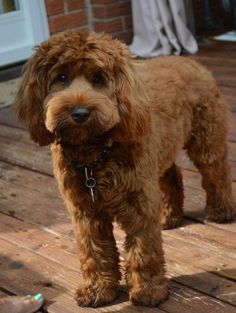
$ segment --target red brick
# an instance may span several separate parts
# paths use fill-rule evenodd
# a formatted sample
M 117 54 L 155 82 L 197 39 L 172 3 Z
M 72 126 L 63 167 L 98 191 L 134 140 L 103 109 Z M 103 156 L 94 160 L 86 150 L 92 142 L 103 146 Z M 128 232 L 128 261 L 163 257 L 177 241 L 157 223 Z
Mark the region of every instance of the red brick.
M 94 29 L 97 31 L 105 31 L 110 33 L 111 32 L 117 32 L 122 30 L 122 23 L 121 18 L 120 18 L 109 21 L 98 21 L 94 22 Z
M 49 22 L 50 30 L 52 33 L 58 32 L 70 29 L 79 27 L 83 25 L 87 24 L 87 16 L 86 12 L 82 11 L 82 12 L 71 13 L 66 15 L 61 16 L 57 16 L 49 18 Z
M 108 4 L 116 2 L 118 0 L 92 0 L 92 4 L 96 4 L 94 5 L 99 4 Z
M 131 29 L 133 27 L 132 16 L 130 15 L 126 16 L 124 18 L 125 25 L 125 29 Z
M 69 11 L 81 9 L 85 8 L 86 4 L 85 6 L 85 0 L 67 0 L 67 6 Z
M 62 0 L 47 0 L 45 1 L 47 13 L 48 15 L 52 15 L 59 14 L 64 12 L 64 1 Z
M 131 6 L 130 1 L 121 1 L 123 2 L 118 2 L 110 4 L 111 5 L 101 6 L 97 6 L 93 7 L 93 14 L 95 18 L 99 18 L 101 19 L 114 17 L 118 16 L 127 15 L 131 14 Z

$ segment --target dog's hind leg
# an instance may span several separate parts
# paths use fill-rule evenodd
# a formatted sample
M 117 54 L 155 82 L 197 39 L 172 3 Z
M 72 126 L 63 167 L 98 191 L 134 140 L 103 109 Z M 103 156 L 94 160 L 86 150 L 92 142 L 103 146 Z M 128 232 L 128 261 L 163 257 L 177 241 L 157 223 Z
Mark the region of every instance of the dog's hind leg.
M 228 160 L 227 135 L 227 107 L 219 97 L 214 99 L 214 103 L 210 102 L 196 111 L 193 122 L 193 127 L 190 139 L 186 146 L 189 156 L 202 175 L 202 185 L 206 192 L 206 198 L 205 219 L 208 221 L 222 223 L 231 221 L 235 218 L 236 208 L 232 195 L 231 178 Z
M 164 174 L 160 179 L 160 185 L 162 192 L 161 218 L 162 229 L 169 229 L 177 227 L 181 225 L 183 214 L 183 202 L 184 198 L 183 189 L 182 175 L 180 170 L 177 165 L 173 164 Z

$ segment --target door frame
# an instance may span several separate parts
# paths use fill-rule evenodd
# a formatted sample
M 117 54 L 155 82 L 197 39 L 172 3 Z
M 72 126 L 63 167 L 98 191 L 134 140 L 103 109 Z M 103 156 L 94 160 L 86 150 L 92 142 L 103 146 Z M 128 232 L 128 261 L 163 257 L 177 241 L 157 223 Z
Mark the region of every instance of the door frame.
M 31 37 L 28 43 L 18 48 L 12 50 L 0 52 L 0 67 L 22 61 L 28 59 L 32 55 L 33 51 L 33 47 L 49 37 L 49 30 L 46 10 L 44 0 L 19 0 L 20 7 L 20 11 L 15 11 L 8 13 L 2 14 L 0 17 L 0 25 L 6 23 L 10 23 L 20 19 L 25 19 L 27 26 L 31 31 Z

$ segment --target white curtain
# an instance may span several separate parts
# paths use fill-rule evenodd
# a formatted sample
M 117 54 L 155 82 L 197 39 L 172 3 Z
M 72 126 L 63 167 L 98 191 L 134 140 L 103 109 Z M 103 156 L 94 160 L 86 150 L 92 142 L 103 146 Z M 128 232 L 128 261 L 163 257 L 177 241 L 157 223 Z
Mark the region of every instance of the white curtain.
M 162 55 L 174 54 L 178 55 L 183 51 L 190 53 L 195 53 L 198 49 L 196 41 L 191 33 L 188 29 L 186 23 L 186 15 L 185 11 L 184 0 L 132 0 L 132 9 L 133 21 L 134 35 L 132 43 L 130 46 L 131 51 L 138 56 L 146 58 Z

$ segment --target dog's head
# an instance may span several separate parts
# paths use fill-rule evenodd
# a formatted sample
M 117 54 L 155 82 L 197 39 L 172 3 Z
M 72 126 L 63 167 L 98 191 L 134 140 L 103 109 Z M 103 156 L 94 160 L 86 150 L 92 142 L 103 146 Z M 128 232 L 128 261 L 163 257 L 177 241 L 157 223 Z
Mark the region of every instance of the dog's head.
M 70 32 L 65 32 L 54 36 L 37 47 L 36 52 L 27 64 L 15 102 L 15 110 L 19 119 L 28 129 L 33 140 L 42 145 L 47 145 L 57 139 L 73 145 L 80 144 L 96 140 L 105 135 L 110 135 L 115 142 L 129 142 L 138 141 L 150 130 L 150 119 L 149 102 L 143 85 L 132 64 L 132 57 L 126 45 L 104 34 L 91 33 L 87 34 Z

